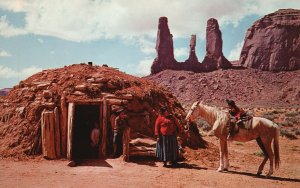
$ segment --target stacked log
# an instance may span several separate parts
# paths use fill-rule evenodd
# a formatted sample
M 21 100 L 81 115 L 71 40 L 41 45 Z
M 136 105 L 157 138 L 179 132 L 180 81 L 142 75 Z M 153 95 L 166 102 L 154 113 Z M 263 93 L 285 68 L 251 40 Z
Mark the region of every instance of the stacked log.
M 151 157 L 155 156 L 156 148 L 156 141 L 152 139 L 148 138 L 136 138 L 138 139 L 131 140 L 130 143 L 130 156 L 151 156 Z
M 67 110 L 66 101 L 65 95 L 62 95 L 61 99 L 60 103 L 61 101 L 61 144 L 62 156 L 64 156 L 65 158 L 67 151 L 67 117 L 68 119 L 67 114 L 68 114 Z
M 56 151 L 57 146 L 58 144 L 60 148 L 60 142 L 57 142 L 55 134 L 57 126 L 55 124 L 55 115 L 53 111 L 44 111 L 42 114 L 41 124 L 42 140 L 42 148 L 43 156 L 48 159 L 54 159 L 58 158 Z
M 129 161 L 130 151 L 129 143 L 130 141 L 130 127 L 126 127 L 123 133 L 123 160 L 125 161 Z

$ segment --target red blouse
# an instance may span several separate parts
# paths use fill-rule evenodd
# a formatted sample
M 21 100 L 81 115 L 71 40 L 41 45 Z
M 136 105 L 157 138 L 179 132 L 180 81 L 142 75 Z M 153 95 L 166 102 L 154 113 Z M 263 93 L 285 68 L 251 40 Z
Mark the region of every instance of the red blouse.
M 176 134 L 177 130 L 180 132 L 181 132 L 181 127 L 175 119 L 166 117 L 159 115 L 157 119 L 156 118 L 155 129 L 155 134 L 157 137 L 160 133 L 161 134 L 165 136 L 168 135 L 172 135 Z

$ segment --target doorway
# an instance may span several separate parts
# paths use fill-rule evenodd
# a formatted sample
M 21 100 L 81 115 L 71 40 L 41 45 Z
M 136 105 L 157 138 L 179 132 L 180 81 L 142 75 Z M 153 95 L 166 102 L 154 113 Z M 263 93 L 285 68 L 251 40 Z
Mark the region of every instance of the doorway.
M 72 158 L 76 160 L 81 159 L 95 159 L 99 158 L 100 151 L 99 150 L 99 145 L 101 142 L 101 128 L 100 117 L 100 106 L 99 104 L 97 105 L 76 105 L 74 111 L 73 139 L 72 148 Z M 93 128 L 98 128 L 99 132 L 99 141 L 97 146 L 96 146 L 92 144 L 91 135 Z

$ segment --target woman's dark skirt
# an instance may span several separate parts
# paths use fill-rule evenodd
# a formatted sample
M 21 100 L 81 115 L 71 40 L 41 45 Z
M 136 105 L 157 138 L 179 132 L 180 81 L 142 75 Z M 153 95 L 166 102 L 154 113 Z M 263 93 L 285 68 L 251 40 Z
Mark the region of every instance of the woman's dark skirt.
M 159 140 L 156 145 L 156 157 L 157 157 L 162 161 L 177 161 L 178 157 L 178 144 L 176 135 L 171 135 L 165 136 L 161 135 Z

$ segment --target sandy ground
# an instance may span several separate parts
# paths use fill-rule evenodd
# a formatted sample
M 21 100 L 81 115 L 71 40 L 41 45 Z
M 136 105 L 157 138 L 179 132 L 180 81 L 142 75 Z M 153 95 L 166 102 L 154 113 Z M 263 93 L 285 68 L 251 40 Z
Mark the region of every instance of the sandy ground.
M 76 167 L 67 167 L 68 161 L 64 160 L 49 161 L 40 157 L 32 159 L 21 160 L 13 159 L 0 159 L 0 187 L 101 187 L 264 187 L 268 187 L 272 188 L 277 187 L 300 187 L 300 140 L 289 140 L 282 138 L 280 139 L 281 159 L 281 166 L 270 179 L 266 179 L 263 175 L 259 177 L 255 175 L 259 164 L 263 158 L 256 154 L 260 151 L 255 142 L 242 143 L 234 142 L 230 144 L 230 157 L 231 167 L 229 172 L 220 173 L 215 171 L 218 164 L 218 160 L 208 161 L 204 165 L 203 161 L 195 158 L 181 162 L 178 168 L 163 168 L 161 163 L 154 160 L 146 159 L 137 159 L 127 164 L 120 159 L 92 160 L 87 161 Z M 215 137 L 205 137 L 205 139 L 217 145 L 218 141 Z M 200 151 L 187 150 L 188 153 L 196 156 Z M 268 168 L 268 163 L 264 170 L 264 174 L 267 172 Z

